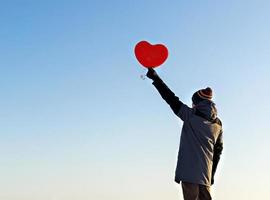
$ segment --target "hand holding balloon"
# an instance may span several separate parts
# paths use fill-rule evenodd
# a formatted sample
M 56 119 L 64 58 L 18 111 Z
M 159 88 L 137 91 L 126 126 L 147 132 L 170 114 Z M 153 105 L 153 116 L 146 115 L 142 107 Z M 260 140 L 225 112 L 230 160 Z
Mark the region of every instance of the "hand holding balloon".
M 154 69 L 152 68 L 148 68 L 148 72 L 147 72 L 146 76 L 154 81 L 158 79 L 160 79 L 158 75 Z

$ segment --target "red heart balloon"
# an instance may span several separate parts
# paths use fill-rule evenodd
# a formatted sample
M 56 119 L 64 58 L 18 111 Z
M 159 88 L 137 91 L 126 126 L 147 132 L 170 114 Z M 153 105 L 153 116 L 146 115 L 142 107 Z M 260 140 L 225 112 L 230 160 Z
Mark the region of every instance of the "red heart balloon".
M 165 45 L 160 44 L 152 45 L 146 41 L 142 41 L 138 43 L 137 43 L 135 47 L 135 55 L 140 64 L 147 68 L 154 68 L 159 66 L 165 62 L 168 56 L 168 50 Z

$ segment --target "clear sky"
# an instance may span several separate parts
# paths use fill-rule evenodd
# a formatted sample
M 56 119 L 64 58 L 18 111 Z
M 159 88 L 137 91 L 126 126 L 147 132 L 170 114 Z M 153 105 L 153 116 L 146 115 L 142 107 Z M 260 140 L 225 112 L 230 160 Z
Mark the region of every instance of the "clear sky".
M 224 125 L 224 150 L 216 177 L 216 183 L 212 189 L 214 198 L 220 200 L 244 200 L 266 199 L 270 196 L 269 181 L 270 125 L 268 121 L 270 112 L 269 96 L 270 74 L 270 25 L 270 2 L 266 0 L 247 0 L 205 1 L 183 0 L 168 1 L 150 0 L 125 0 L 105 1 L 99 0 L 77 1 L 26 1 L 0 1 L 0 96 L 0 200 L 144 200 L 175 200 L 183 198 L 180 188 L 173 180 L 182 122 L 175 116 L 148 80 L 141 80 L 140 75 L 147 72 L 136 60 L 133 52 L 135 44 L 143 39 L 153 43 L 163 43 L 169 48 L 169 59 L 157 71 L 172 90 L 187 104 L 191 104 L 190 96 L 197 90 L 209 86 L 213 88 L 219 115 Z

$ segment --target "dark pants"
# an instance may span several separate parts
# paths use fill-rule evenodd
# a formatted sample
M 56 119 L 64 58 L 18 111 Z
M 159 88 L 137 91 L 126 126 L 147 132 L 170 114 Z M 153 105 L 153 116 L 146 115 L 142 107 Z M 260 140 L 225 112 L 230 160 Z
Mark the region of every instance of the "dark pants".
M 183 192 L 184 200 L 212 200 L 210 192 L 210 187 L 208 186 L 196 184 L 184 182 L 182 182 L 182 188 Z

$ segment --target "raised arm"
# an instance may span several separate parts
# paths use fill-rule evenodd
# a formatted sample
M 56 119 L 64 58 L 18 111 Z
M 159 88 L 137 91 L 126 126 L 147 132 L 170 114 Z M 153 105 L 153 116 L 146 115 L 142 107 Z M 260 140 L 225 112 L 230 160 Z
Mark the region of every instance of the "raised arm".
M 147 73 L 147 77 L 153 80 L 153 83 L 152 83 L 158 91 L 163 99 L 168 103 L 173 111 L 176 115 L 179 113 L 180 109 L 183 104 L 179 99 L 168 87 L 162 80 L 155 71 L 154 69 L 150 68 L 149 68 Z

